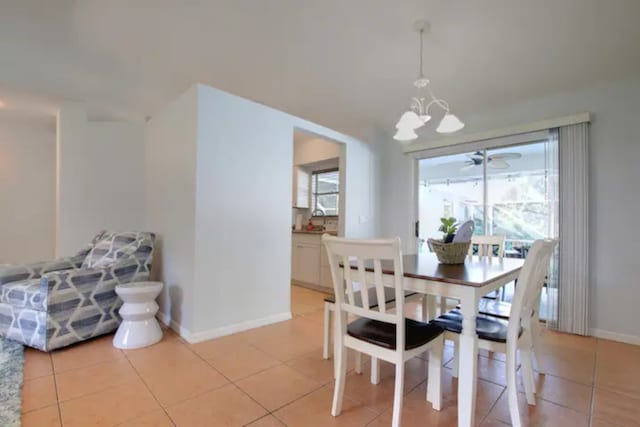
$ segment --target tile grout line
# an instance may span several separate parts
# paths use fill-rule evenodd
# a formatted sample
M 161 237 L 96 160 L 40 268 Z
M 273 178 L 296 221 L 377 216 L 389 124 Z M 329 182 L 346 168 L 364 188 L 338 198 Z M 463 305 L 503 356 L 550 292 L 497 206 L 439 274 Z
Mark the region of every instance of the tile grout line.
M 183 344 L 187 349 L 197 357 L 202 360 L 205 364 L 218 373 L 237 389 L 242 393 L 248 397 L 259 406 L 263 408 L 268 413 L 263 416 L 255 420 L 250 421 L 254 422 L 263 417 L 267 415 L 271 414 L 271 411 L 260 403 L 247 393 L 233 381 L 225 375 L 210 364 L 203 357 L 193 350 L 189 344 Z M 199 396 L 214 390 L 214 389 L 201 393 L 197 396 Z M 216 389 L 220 389 L 228 384 L 223 385 L 223 386 L 215 388 Z M 192 397 L 195 398 L 196 396 Z M 183 400 L 186 401 L 187 399 Z
M 594 358 L 594 362 L 592 374 L 591 396 L 590 401 L 588 419 L 589 426 L 593 425 L 593 415 L 595 396 L 595 391 L 596 373 L 598 360 L 599 346 L 599 340 L 600 339 L 596 338 L 596 346 Z
M 55 368 L 55 364 L 52 363 L 53 372 L 57 374 L 65 374 L 72 371 L 77 371 L 75 370 L 90 368 L 95 367 L 102 364 L 113 362 L 118 360 L 118 358 L 113 358 L 115 359 L 109 359 L 101 360 L 79 367 L 70 368 L 62 370 L 56 372 Z
M 149 392 L 153 398 L 168 418 L 174 427 L 176 427 L 176 423 L 155 395 L 147 383 L 142 377 L 137 369 L 128 357 L 126 353 L 127 352 L 121 351 L 125 358 L 136 374 L 145 387 Z M 121 424 L 129 420 L 124 420 Z M 135 418 L 130 419 L 134 420 Z
M 110 385 L 98 390 L 93 391 L 85 393 L 81 395 L 70 398 L 63 401 L 57 401 L 60 403 L 64 403 L 68 402 L 82 398 L 86 396 L 90 396 L 121 386 L 132 379 L 127 379 L 120 383 Z M 105 361 L 101 362 L 87 366 L 87 368 L 91 367 L 95 367 L 101 364 L 113 362 L 114 361 Z M 75 370 L 76 369 L 68 370 L 59 373 L 56 375 L 66 374 Z M 83 369 L 86 367 L 78 368 L 79 369 Z M 126 360 L 124 357 L 122 360 Z M 55 373 L 51 375 L 55 375 Z
M 53 362 L 53 358 L 51 353 L 49 353 L 49 358 L 51 366 L 54 384 L 54 387 L 56 395 L 56 404 L 58 412 L 59 425 L 63 427 L 63 421 L 59 397 L 57 383 L 56 374 Z
M 484 416 L 479 424 L 482 425 L 489 417 L 489 416 L 493 410 L 497 405 L 499 401 L 502 397 L 507 391 L 506 386 L 505 388 L 504 386 L 502 391 L 498 397 L 489 409 L 486 415 Z M 501 420 L 497 420 L 501 422 L 503 421 Z

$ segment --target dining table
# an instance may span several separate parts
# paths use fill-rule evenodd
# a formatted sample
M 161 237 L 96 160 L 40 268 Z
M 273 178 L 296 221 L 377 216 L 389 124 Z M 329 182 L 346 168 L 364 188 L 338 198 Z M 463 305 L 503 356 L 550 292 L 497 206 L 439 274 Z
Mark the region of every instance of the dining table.
M 412 291 L 426 296 L 423 300 L 423 320 L 427 321 L 436 317 L 436 297 L 455 299 L 459 301 L 462 318 L 462 330 L 459 337 L 458 402 L 458 427 L 474 426 L 476 396 L 478 340 L 475 330 L 479 299 L 486 295 L 517 279 L 525 259 L 467 256 L 463 264 L 441 264 L 434 253 L 422 253 L 403 256 L 403 284 L 405 291 Z M 393 262 L 389 260 L 381 263 L 384 286 L 393 287 L 393 278 L 395 274 Z M 373 265 L 365 265 L 365 281 L 374 281 Z M 356 265 L 352 264 L 351 269 L 357 269 Z M 333 337 L 338 336 L 337 330 Z

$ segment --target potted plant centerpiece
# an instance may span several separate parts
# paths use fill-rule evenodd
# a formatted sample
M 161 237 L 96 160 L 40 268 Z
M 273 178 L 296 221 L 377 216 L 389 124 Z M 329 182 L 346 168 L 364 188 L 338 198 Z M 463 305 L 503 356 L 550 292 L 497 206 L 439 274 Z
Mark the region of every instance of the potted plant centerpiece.
M 428 244 L 431 249 L 436 255 L 440 263 L 445 264 L 463 264 L 468 253 L 470 244 L 470 229 L 472 231 L 473 223 L 468 221 L 460 226 L 460 231 L 458 231 L 459 224 L 455 218 L 451 217 L 447 218 L 443 216 L 439 229 L 443 234 L 443 239 L 428 239 Z

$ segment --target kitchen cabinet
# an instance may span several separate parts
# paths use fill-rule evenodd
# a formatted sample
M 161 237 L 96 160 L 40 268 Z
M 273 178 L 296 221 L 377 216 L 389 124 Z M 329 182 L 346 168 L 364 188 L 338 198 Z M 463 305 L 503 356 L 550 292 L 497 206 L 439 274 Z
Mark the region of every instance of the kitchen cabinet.
M 292 280 L 300 284 L 315 287 L 327 288 L 328 291 L 333 288 L 328 260 L 325 249 L 322 244 L 321 239 L 321 234 L 292 233 Z
M 309 208 L 310 204 L 309 196 L 310 188 L 310 173 L 303 168 L 299 167 L 294 167 L 293 180 L 293 207 L 298 208 Z
M 325 288 L 329 288 L 329 289 L 333 290 L 333 282 L 326 249 L 324 246 L 321 246 L 320 257 L 320 285 Z
M 311 244 L 299 243 L 294 247 L 296 262 L 294 269 L 294 279 L 301 282 L 316 285 L 320 285 L 320 246 Z

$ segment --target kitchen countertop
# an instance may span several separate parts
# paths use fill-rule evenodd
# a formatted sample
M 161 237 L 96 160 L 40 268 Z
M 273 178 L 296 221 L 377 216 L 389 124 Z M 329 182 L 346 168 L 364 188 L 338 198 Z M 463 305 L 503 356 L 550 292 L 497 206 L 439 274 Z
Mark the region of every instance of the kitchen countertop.
M 337 231 L 310 231 L 303 229 L 299 230 L 292 230 L 292 233 L 305 234 L 321 235 L 326 233 L 335 236 L 337 236 Z

